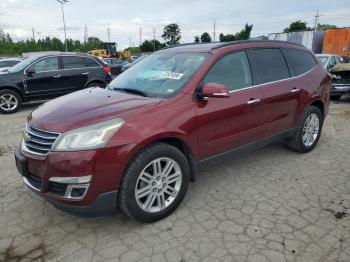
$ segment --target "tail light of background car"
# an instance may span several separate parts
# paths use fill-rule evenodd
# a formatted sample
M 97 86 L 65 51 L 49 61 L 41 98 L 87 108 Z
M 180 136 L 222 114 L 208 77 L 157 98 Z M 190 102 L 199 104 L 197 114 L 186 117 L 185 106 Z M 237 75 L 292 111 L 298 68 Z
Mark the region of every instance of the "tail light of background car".
M 104 72 L 110 75 L 111 75 L 111 70 L 109 66 L 104 66 L 103 68 Z

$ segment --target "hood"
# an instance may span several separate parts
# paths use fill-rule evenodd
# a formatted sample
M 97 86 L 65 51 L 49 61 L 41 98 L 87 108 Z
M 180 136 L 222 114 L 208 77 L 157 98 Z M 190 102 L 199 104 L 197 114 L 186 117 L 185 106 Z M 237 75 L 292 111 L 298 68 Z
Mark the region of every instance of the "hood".
M 73 129 L 111 119 L 120 117 L 125 119 L 129 116 L 137 112 L 144 110 L 161 102 L 161 99 L 150 98 L 127 94 L 120 92 L 95 87 L 76 92 L 50 101 L 42 105 L 34 111 L 33 111 L 28 120 L 32 126 L 45 130 L 56 132 L 66 132 Z
M 336 65 L 331 69 L 331 73 L 340 72 L 346 71 L 350 71 L 350 63 L 340 63 Z

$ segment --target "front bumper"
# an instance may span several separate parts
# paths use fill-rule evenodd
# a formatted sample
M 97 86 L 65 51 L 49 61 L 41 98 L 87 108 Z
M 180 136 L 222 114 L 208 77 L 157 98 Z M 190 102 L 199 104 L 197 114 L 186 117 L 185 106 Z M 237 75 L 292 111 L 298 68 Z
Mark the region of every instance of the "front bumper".
M 331 93 L 330 91 L 331 96 L 334 95 L 343 95 L 349 93 L 350 93 L 350 83 L 348 84 L 332 84 L 331 87 Z
M 47 156 L 41 157 L 31 155 L 24 151 L 20 150 L 15 152 L 16 165 L 19 172 L 22 176 L 25 184 L 33 191 L 58 208 L 74 214 L 89 216 L 103 216 L 115 213 L 117 209 L 117 190 L 121 181 L 123 171 L 127 162 L 127 153 L 132 144 L 118 146 L 96 150 L 76 152 L 50 152 Z M 68 198 L 64 193 L 67 188 L 63 188 L 62 194 L 56 193 L 65 185 L 53 185 L 49 178 L 56 177 L 82 177 L 90 175 L 92 177 L 86 191 L 81 198 Z

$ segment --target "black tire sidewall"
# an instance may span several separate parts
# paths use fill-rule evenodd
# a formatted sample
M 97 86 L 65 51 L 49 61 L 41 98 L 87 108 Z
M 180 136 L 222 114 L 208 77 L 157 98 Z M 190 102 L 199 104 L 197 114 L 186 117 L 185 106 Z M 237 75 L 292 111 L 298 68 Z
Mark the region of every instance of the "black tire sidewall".
M 20 94 L 18 92 L 8 89 L 3 89 L 5 90 L 0 90 L 0 96 L 1 96 L 5 94 L 10 94 L 15 96 L 17 100 L 17 107 L 14 109 L 10 111 L 6 111 L 0 108 L 0 112 L 4 114 L 9 114 L 17 112 L 21 107 L 22 103 L 22 100 Z
M 157 143 L 140 152 L 132 161 L 125 173 L 121 188 L 120 196 L 121 210 L 129 216 L 139 221 L 148 223 L 150 222 L 154 222 L 167 216 L 173 212 L 181 203 L 187 191 L 190 179 L 190 168 L 187 160 L 180 150 L 170 145 L 162 143 Z M 180 168 L 182 173 L 182 182 L 179 193 L 174 201 L 165 209 L 156 213 L 149 213 L 142 210 L 137 204 L 135 196 L 135 189 L 139 174 L 149 163 L 156 159 L 162 157 L 166 157 L 176 161 Z
M 300 128 L 299 126 L 298 138 L 300 146 L 303 152 L 309 152 L 313 150 L 316 146 L 321 136 L 323 124 L 323 119 L 321 111 L 316 107 L 312 106 L 308 108 L 309 109 L 305 112 Z M 311 146 L 306 146 L 303 141 L 303 130 L 305 123 L 307 119 L 311 114 L 315 114 L 318 116 L 319 120 L 319 130 L 317 138 Z

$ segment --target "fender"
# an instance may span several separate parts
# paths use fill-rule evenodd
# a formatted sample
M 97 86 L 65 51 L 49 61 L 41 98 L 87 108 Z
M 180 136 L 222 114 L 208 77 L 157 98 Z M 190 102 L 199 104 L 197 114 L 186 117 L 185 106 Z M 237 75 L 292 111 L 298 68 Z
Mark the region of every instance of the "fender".
M 25 99 L 26 98 L 25 94 L 22 89 L 21 89 L 18 87 L 14 85 L 8 85 L 4 84 L 6 85 L 2 85 L 0 86 L 0 90 L 2 90 L 7 89 L 15 91 L 19 93 L 22 99 Z

